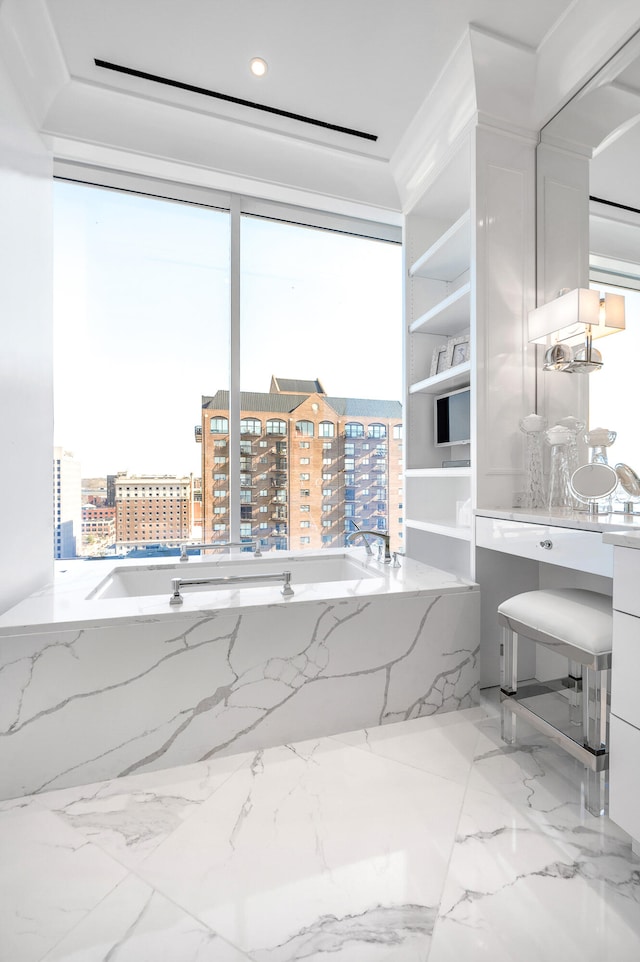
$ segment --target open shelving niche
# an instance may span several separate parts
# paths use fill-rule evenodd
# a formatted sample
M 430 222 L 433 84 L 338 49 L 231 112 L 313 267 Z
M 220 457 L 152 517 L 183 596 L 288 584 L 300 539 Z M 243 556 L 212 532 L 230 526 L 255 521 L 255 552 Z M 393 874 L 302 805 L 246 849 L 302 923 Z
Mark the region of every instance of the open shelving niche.
M 442 468 L 442 460 L 469 459 L 470 445 L 436 447 L 434 441 L 434 396 L 471 385 L 471 361 L 465 362 L 433 376 L 429 373 L 434 352 L 450 338 L 471 333 L 471 232 L 470 187 L 471 183 L 470 144 L 466 139 L 406 216 L 406 324 L 407 440 L 405 482 L 405 526 L 409 553 L 427 562 L 468 575 L 471 568 L 470 546 L 471 526 L 456 522 L 458 504 L 471 498 L 471 467 Z

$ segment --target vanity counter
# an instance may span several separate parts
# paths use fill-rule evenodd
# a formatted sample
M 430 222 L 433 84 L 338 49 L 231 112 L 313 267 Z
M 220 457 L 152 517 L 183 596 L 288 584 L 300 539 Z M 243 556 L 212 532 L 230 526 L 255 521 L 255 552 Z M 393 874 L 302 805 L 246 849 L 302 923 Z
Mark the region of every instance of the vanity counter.
M 613 578 L 613 545 L 604 542 L 604 532 L 620 532 L 620 536 L 640 533 L 640 517 L 626 519 L 621 515 L 603 515 L 594 517 L 578 512 L 551 515 L 547 510 L 477 510 L 475 521 L 477 547 L 591 574 Z
M 638 536 L 640 532 L 640 515 L 606 514 L 591 517 L 587 512 L 573 511 L 551 514 L 548 509 L 492 508 L 490 509 L 476 509 L 475 514 L 476 518 L 481 517 L 566 528 L 603 533 L 621 532 L 626 538 L 636 536 L 631 546 L 640 547 Z M 607 543 L 617 544 L 621 542 L 606 539 Z M 610 538 L 621 537 L 617 534 L 610 534 Z
M 640 530 L 623 530 L 619 531 L 604 532 L 603 540 L 605 543 L 620 547 L 635 549 L 640 547 Z

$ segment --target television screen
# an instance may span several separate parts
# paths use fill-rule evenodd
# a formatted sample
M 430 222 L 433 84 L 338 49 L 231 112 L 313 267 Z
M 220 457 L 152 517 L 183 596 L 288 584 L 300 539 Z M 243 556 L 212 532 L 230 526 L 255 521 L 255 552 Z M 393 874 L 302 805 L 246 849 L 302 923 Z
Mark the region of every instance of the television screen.
M 435 446 L 446 446 L 470 443 L 470 390 L 467 388 L 447 394 L 435 397 Z

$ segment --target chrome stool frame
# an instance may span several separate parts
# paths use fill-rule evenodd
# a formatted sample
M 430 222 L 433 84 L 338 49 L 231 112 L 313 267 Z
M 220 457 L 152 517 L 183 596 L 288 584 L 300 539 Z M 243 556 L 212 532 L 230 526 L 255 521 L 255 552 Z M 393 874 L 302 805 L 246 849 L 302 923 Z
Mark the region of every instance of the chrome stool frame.
M 591 651 L 503 613 L 498 608 L 498 622 L 501 627 L 500 670 L 502 739 L 509 744 L 516 744 L 516 716 L 522 717 L 534 728 L 546 735 L 584 765 L 587 770 L 585 805 L 592 815 L 603 815 L 607 809 L 607 799 L 609 754 L 608 741 L 611 664 L 611 651 Z M 524 683 L 518 690 L 517 671 L 518 644 L 520 637 L 552 650 L 568 658 L 569 662 L 568 677 L 543 684 Z M 576 740 L 530 709 L 519 699 L 546 692 L 562 690 L 569 692 L 569 722 L 580 727 L 580 741 Z

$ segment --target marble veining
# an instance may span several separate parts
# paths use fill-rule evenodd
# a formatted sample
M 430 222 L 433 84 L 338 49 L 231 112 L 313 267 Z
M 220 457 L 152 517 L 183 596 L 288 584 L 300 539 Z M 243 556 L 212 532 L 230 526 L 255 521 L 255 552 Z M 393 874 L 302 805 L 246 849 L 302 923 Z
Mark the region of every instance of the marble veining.
M 640 860 L 632 855 L 629 837 L 607 818 L 594 818 L 584 808 L 583 768 L 573 759 L 521 721 L 517 746 L 501 743 L 496 700 L 484 698 L 481 706 L 216 758 L 203 762 L 0 802 L 0 960 L 6 962 L 265 962 L 330 959 L 339 962 L 568 962 L 636 962 L 640 955 Z
M 282 604 L 203 611 L 174 620 L 139 622 L 10 635 L 0 638 L 0 797 L 6 798 L 200 761 L 289 742 L 294 738 L 315 737 L 471 706 L 477 701 L 479 593 L 466 585 L 458 590 L 331 599 L 290 606 Z

